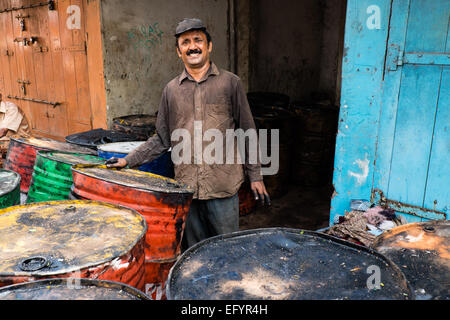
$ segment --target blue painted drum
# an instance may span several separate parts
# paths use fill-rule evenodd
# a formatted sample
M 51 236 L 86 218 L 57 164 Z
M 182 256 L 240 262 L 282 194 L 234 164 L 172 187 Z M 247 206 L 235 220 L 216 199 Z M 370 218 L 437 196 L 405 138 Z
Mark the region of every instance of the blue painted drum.
M 136 148 L 146 142 L 144 141 L 132 141 L 130 142 L 120 142 L 104 144 L 97 147 L 98 151 L 98 156 L 105 159 L 109 159 L 113 157 L 119 158 L 123 158 L 126 156 Z M 174 177 L 174 173 L 173 164 L 171 160 L 171 152 L 169 151 L 152 161 L 142 165 L 137 169 L 139 170 L 167 177 L 172 178 Z

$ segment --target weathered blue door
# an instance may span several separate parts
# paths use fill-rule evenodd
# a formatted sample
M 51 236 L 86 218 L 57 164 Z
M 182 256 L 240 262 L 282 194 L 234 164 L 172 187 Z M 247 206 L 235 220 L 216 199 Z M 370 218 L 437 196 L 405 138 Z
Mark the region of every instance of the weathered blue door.
M 372 193 L 373 199 L 385 203 L 400 212 L 406 213 L 407 220 L 411 222 L 432 219 L 448 219 L 447 213 L 450 208 L 450 39 L 449 34 L 450 12 L 450 0 L 393 0 L 392 3 L 385 63 L 378 137 L 376 148 Z

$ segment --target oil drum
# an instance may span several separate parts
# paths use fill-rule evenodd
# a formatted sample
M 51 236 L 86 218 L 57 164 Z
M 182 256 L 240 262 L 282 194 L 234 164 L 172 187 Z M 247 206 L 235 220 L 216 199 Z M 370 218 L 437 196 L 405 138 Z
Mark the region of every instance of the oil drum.
M 374 249 L 391 259 L 402 270 L 414 291 L 417 299 L 424 300 L 432 299 L 437 300 L 450 300 L 450 221 L 446 220 L 431 221 L 412 223 L 396 227 L 385 232 L 376 238 L 372 245 Z
M 110 169 L 105 166 L 79 165 L 72 167 L 73 181 L 72 194 L 79 199 L 89 199 L 110 202 L 133 208 L 139 212 L 147 221 L 148 229 L 146 234 L 145 247 L 146 278 L 150 280 L 145 282 L 147 287 L 160 286 L 166 279 L 160 279 L 155 285 L 154 278 L 154 264 L 158 263 L 160 268 L 164 268 L 164 264 L 170 263 L 179 256 L 181 249 L 181 242 L 184 230 L 186 216 L 189 210 L 193 195 L 192 189 L 172 179 L 137 170 L 127 169 Z
M 296 116 L 295 135 L 292 157 L 295 164 L 292 168 L 292 180 L 297 183 L 307 186 L 323 186 L 331 183 L 333 170 L 335 145 L 337 131 L 339 112 L 338 108 L 332 105 L 322 104 L 309 104 L 293 103 L 291 107 L 293 112 Z
M 28 193 L 29 188 L 32 176 L 35 159 L 38 151 L 61 151 L 95 155 L 98 153 L 94 150 L 66 143 L 50 139 L 33 137 L 27 138 L 15 138 L 11 137 L 4 168 L 14 171 L 20 174 L 21 178 L 21 185 L 20 189 L 22 193 Z
M 119 158 L 123 158 L 125 157 L 136 148 L 146 142 L 142 141 L 131 141 L 129 142 L 119 142 L 100 145 L 97 148 L 99 157 L 106 159 L 114 157 Z M 139 167 L 138 166 L 138 170 L 148 172 L 167 177 L 174 178 L 174 169 L 173 164 L 171 158 L 171 152 L 169 151 L 160 156 L 156 159 L 150 162 L 144 164 Z
M 127 133 L 114 130 L 106 130 L 99 128 L 91 130 L 70 135 L 65 137 L 66 142 L 76 145 L 96 150 L 98 146 L 103 144 L 110 143 L 118 142 L 142 140 L 146 140 L 147 139 L 142 139 L 135 135 L 131 133 Z
M 20 203 L 20 184 L 21 178 L 19 174 L 15 172 L 10 170 L 0 169 L 0 209 L 16 205 Z
M 143 292 L 125 284 L 114 281 L 103 280 L 82 278 L 57 278 L 51 279 L 39 280 L 12 285 L 0 288 L 0 300 L 150 300 Z
M 112 129 L 118 131 L 132 134 L 136 136 L 141 140 L 146 140 L 150 137 L 156 133 L 156 121 L 157 117 L 156 115 L 142 114 L 134 114 L 125 116 L 113 118 Z
M 49 201 L 11 207 L 0 210 L 0 287 L 8 285 L 52 278 L 87 278 L 122 282 L 140 290 L 144 290 L 144 237 L 147 230 L 145 219 L 133 209 L 107 203 L 94 201 Z
M 38 151 L 37 154 L 29 190 L 26 202 L 29 203 L 42 201 L 61 200 L 68 200 L 70 191 L 73 181 L 72 176 L 71 166 L 78 164 L 100 164 L 104 163 L 104 159 L 99 157 L 90 155 L 55 151 Z
M 252 110 L 256 128 L 259 132 L 260 146 L 261 144 L 261 129 L 267 130 L 267 150 L 263 150 L 265 154 L 273 159 L 276 156 L 272 154 L 272 147 L 278 154 L 278 171 L 274 174 L 264 176 L 264 183 L 271 198 L 279 198 L 287 192 L 290 176 L 292 145 L 294 129 L 294 115 L 288 110 L 278 107 L 272 107 L 262 106 Z M 279 137 L 277 145 L 272 146 L 272 136 L 274 130 L 278 130 Z M 266 168 L 275 165 L 271 162 L 267 164 L 262 163 L 262 168 Z
M 404 300 L 414 298 L 411 290 L 403 274 L 394 263 L 376 251 L 313 231 L 281 228 L 268 228 L 242 231 L 213 237 L 197 243 L 182 254 L 170 271 L 166 288 L 167 299 L 172 300 L 285 300 L 323 300 L 338 299 L 359 300 L 392 299 Z

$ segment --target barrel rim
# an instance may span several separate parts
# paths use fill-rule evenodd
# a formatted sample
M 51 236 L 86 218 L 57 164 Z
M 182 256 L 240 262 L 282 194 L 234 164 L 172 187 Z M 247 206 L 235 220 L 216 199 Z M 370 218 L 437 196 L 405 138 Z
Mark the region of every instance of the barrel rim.
M 180 182 L 174 179 L 158 175 L 148 172 L 137 170 L 131 169 L 127 169 L 139 174 L 152 176 L 173 182 L 181 186 L 182 186 L 182 190 L 173 190 L 169 193 L 178 194 L 186 194 L 190 195 L 195 193 L 188 185 L 180 183 Z M 72 172 L 92 178 L 99 179 L 96 176 L 79 169 L 86 168 L 93 168 L 95 167 L 109 169 L 104 165 L 75 165 L 71 167 Z M 158 190 L 158 188 L 148 189 L 140 187 L 134 187 L 133 185 L 133 189 L 134 189 L 146 192 L 160 192 L 167 193 L 167 190 L 161 190 L 163 189 Z M 101 180 L 114 184 L 126 187 L 130 187 L 129 185 L 116 181 L 104 179 Z
M 141 223 L 144 228 L 137 238 L 126 248 L 115 256 L 99 260 L 99 261 L 76 266 L 69 267 L 53 271 L 46 271 L 42 272 L 38 271 L 28 272 L 4 272 L 0 271 L 0 277 L 11 276 L 48 276 L 64 274 L 104 264 L 112 261 L 128 253 L 136 246 L 138 242 L 144 239 L 148 229 L 148 225 L 144 217 L 135 209 L 121 205 L 102 201 L 92 200 L 57 200 L 55 201 L 47 201 L 31 203 L 21 205 L 11 206 L 0 210 L 0 217 L 11 213 L 21 207 L 41 206 L 45 205 L 68 204 L 75 204 L 77 203 L 87 205 L 97 205 L 109 207 L 113 207 L 117 209 L 127 211 L 133 214 L 141 220 Z
M 372 248 L 359 245 L 330 235 L 315 231 L 299 229 L 279 227 L 273 227 L 269 228 L 262 228 L 243 230 L 225 234 L 219 235 L 205 239 L 193 245 L 180 255 L 175 263 L 170 270 L 168 276 L 166 283 L 166 296 L 168 300 L 173 300 L 171 292 L 171 284 L 173 275 L 176 269 L 179 269 L 181 264 L 195 251 L 206 244 L 219 240 L 223 240 L 248 235 L 254 234 L 278 232 L 291 233 L 303 235 L 315 236 L 327 240 L 331 241 L 339 245 L 347 247 L 373 255 L 387 263 L 392 270 L 396 273 L 399 278 L 405 285 L 409 299 L 414 300 L 415 296 L 413 289 L 406 277 L 399 267 L 389 258 Z
M 398 226 L 389 230 L 387 230 L 375 238 L 376 239 L 372 242 L 371 247 L 373 250 L 377 250 L 378 247 L 383 245 L 384 241 L 387 239 L 391 238 L 392 234 L 396 233 L 397 231 L 402 229 L 402 230 L 406 231 L 410 229 L 412 229 L 416 227 L 424 227 L 431 224 L 432 225 L 438 225 L 438 226 L 442 225 L 450 227 L 450 220 L 433 220 L 429 221 L 425 221 L 410 223 Z
M 156 115 L 148 114 L 132 114 L 130 115 L 121 116 L 113 118 L 113 123 L 119 124 L 120 125 L 131 126 L 139 128 L 146 128 L 150 127 L 150 128 L 154 127 L 154 124 L 148 124 L 140 126 L 134 125 L 126 121 L 129 119 L 135 117 L 141 117 L 143 116 L 154 119 L 156 120 L 157 116 Z M 119 121 L 121 120 L 125 122 L 124 123 L 120 123 Z
M 55 286 L 65 284 L 69 279 L 73 279 L 80 282 L 83 287 L 89 287 L 93 285 L 97 287 L 108 288 L 115 288 L 123 290 L 127 293 L 142 299 L 143 300 L 152 300 L 150 297 L 140 290 L 129 285 L 128 284 L 116 281 L 99 279 L 83 278 L 75 278 L 69 277 L 67 278 L 56 278 L 36 280 L 32 281 L 19 283 L 6 286 L 0 288 L 0 294 L 4 292 L 10 291 L 12 292 L 18 290 L 30 288 L 36 288 L 50 286 Z
M 0 172 L 4 171 L 13 173 L 16 177 L 18 180 L 17 179 L 17 184 L 9 189 L 3 192 L 0 192 L 0 197 L 4 196 L 4 195 L 8 194 L 13 191 L 17 188 L 20 188 L 22 178 L 21 178 L 20 174 L 12 170 L 0 168 Z
M 104 162 L 102 158 L 101 158 L 96 155 L 80 153 L 76 152 L 72 152 L 55 150 L 39 150 L 37 153 L 36 157 L 40 156 L 46 159 L 62 163 L 69 165 L 74 165 L 74 163 L 73 163 L 59 159 L 52 158 L 50 154 L 53 153 L 65 154 L 78 155 L 89 156 L 98 158 L 101 162 Z
M 41 139 L 46 140 L 50 142 L 56 142 L 67 145 L 72 146 L 79 148 L 80 149 L 75 152 L 72 153 L 81 153 L 91 155 L 97 155 L 96 151 L 94 150 L 74 143 L 64 142 L 43 137 L 37 137 L 31 136 L 33 137 L 22 138 L 24 137 L 11 137 L 10 140 L 12 141 L 30 146 L 36 149 L 38 149 L 38 151 L 63 151 L 61 150 L 42 146 L 38 146 L 29 142 L 28 139 L 32 138 L 37 139 Z M 82 152 L 85 151 L 85 153 Z

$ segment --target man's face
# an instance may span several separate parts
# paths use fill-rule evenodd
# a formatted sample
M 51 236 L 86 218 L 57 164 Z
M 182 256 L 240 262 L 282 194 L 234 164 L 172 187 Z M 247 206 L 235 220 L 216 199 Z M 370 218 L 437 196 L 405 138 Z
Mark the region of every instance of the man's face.
M 203 66 L 209 62 L 209 56 L 212 51 L 212 43 L 210 42 L 208 46 L 206 35 L 202 31 L 194 30 L 183 33 L 178 39 L 178 43 L 177 52 L 179 56 L 187 67 L 194 68 L 199 68 Z

